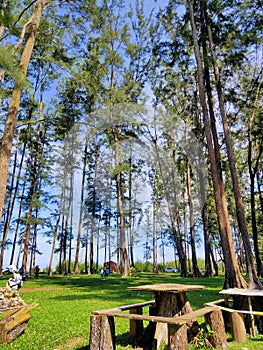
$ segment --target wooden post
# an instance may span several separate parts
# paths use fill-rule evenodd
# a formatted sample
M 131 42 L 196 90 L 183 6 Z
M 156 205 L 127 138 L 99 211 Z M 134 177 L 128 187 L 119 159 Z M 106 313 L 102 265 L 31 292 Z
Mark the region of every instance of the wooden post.
M 168 327 L 168 346 L 169 350 L 188 350 L 188 343 L 187 328 L 188 330 L 187 324 L 179 325 L 173 325 L 169 324 Z
M 141 320 L 131 320 L 130 318 L 130 333 L 131 337 L 138 339 L 143 333 L 143 321 Z M 143 310 L 143 308 L 141 307 L 137 307 L 139 308 L 130 309 L 130 314 L 142 314 Z
M 255 321 L 254 316 L 251 312 L 250 316 L 251 326 L 251 333 L 254 338 L 256 335 Z M 249 311 L 252 311 L 252 307 L 251 298 L 252 297 L 248 296 L 248 303 Z
M 224 294 L 224 302 L 226 307 L 229 307 L 229 300 L 228 295 Z
M 237 342 L 242 342 L 246 341 L 246 330 L 243 318 L 238 312 L 234 312 L 232 313 L 231 314 L 231 318 L 232 334 L 233 340 Z
M 227 344 L 224 321 L 221 310 L 217 309 L 216 309 L 210 313 L 206 314 L 205 317 L 206 322 L 210 325 L 211 329 L 215 334 L 214 336 L 211 336 L 210 341 L 212 345 L 214 348 L 227 349 Z
M 111 316 L 97 315 L 92 314 L 90 318 L 90 350 L 115 350 L 116 343 L 114 317 Z

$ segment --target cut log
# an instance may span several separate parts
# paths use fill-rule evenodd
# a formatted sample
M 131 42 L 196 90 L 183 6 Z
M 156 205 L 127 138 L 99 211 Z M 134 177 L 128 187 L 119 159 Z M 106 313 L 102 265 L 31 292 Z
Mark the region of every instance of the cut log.
M 221 310 L 215 309 L 215 310 L 205 315 L 205 319 L 208 324 L 210 325 L 211 329 L 214 333 L 215 334 L 210 337 L 210 341 L 213 347 L 216 348 L 223 349 L 227 349 L 227 342 L 224 322 Z
M 22 307 L 19 309 L 8 311 L 5 315 L 0 321 L 0 343 L 5 343 L 3 344 L 9 343 L 16 339 L 20 334 L 22 334 L 27 327 L 30 316 L 29 312 L 34 308 L 38 305 L 37 304 L 34 304 L 30 305 L 26 305 Z
M 115 338 L 115 328 L 114 317 L 110 316 L 100 315 L 91 315 L 90 324 L 91 325 L 90 330 L 90 350 L 114 350 L 116 341 Z
M 169 340 L 168 344 L 168 348 L 171 350 L 188 350 L 188 339 L 187 330 L 188 328 L 186 324 L 182 324 L 184 325 L 168 325 L 168 340 Z

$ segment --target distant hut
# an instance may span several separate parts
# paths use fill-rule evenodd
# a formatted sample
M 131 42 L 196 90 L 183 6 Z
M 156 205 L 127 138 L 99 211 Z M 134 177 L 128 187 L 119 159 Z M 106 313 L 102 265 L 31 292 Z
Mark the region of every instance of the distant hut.
M 117 273 L 118 271 L 118 270 L 116 262 L 112 261 L 107 261 L 109 262 L 105 262 L 104 265 L 103 269 L 106 270 L 108 270 L 108 273 Z

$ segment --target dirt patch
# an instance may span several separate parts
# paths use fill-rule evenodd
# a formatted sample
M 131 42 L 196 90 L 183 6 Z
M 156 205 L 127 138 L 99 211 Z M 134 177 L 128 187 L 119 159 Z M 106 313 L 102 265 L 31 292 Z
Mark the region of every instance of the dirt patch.
M 59 290 L 62 288 L 60 287 L 48 287 L 50 286 L 46 287 L 32 288 L 26 288 L 22 287 L 22 289 L 18 291 L 21 292 L 31 292 L 44 291 L 55 290 Z
M 68 350 L 74 348 L 72 347 L 81 346 L 86 342 L 86 339 L 84 338 L 78 337 L 80 338 L 76 338 L 70 339 L 67 343 L 57 346 L 56 346 L 55 350 Z

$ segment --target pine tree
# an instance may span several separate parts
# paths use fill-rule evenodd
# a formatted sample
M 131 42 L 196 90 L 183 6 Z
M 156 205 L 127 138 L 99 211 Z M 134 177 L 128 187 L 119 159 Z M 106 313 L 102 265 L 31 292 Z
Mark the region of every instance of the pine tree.
M 198 41 L 196 23 L 195 25 L 194 9 L 191 1 L 188 1 L 189 14 L 192 31 L 195 55 L 198 73 L 198 82 L 200 101 L 202 108 L 204 127 L 210 161 L 213 180 L 214 192 L 217 209 L 218 220 L 220 231 L 226 270 L 225 286 L 226 288 L 233 287 L 245 287 L 246 285 L 238 267 L 234 251 L 234 247 L 230 229 L 228 213 L 226 203 L 226 199 L 220 173 L 221 173 L 216 160 L 216 153 L 213 145 L 211 129 L 208 110 L 206 102 L 205 89 L 203 74 L 202 61 Z
M 15 129 L 17 116 L 21 98 L 23 86 L 21 82 L 26 78 L 28 67 L 35 42 L 37 31 L 40 23 L 45 1 L 39 0 L 31 17 L 27 23 L 23 27 L 24 30 L 29 29 L 28 35 L 22 50 L 19 66 L 19 74 L 20 80 L 16 78 L 16 80 L 10 101 L 1 145 L 0 154 L 1 161 L 0 168 L 0 175 L 1 179 L 0 186 L 0 217 L 2 217 L 2 212 L 5 201 L 6 187 L 8 179 L 8 171 Z M 24 38 L 24 32 L 23 30 L 17 44 L 18 48 L 19 47 Z M 0 270 L 2 270 L 2 261 L 0 261 Z

